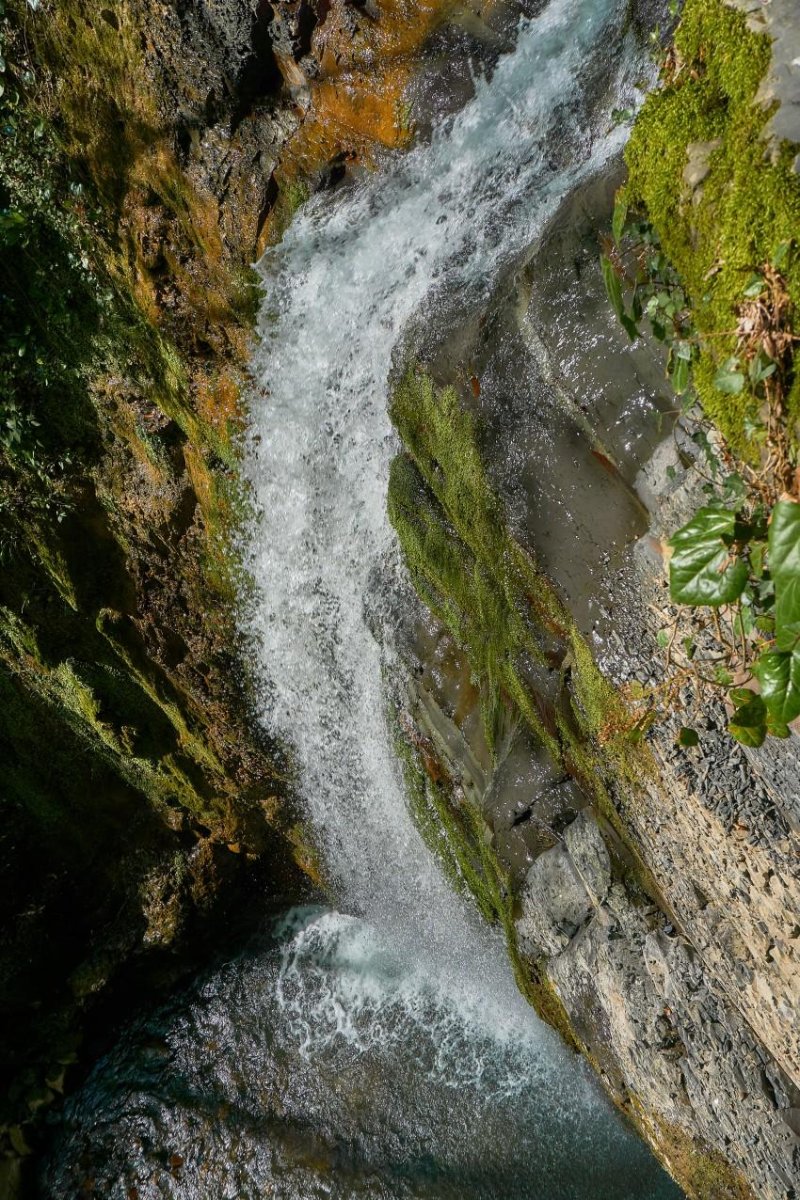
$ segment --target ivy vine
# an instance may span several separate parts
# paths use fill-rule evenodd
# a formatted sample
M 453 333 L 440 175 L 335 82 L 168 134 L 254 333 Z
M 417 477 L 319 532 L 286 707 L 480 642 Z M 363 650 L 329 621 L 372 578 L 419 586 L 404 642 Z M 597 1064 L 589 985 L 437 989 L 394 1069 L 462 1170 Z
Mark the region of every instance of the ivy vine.
M 709 500 L 668 541 L 670 598 L 679 608 L 672 623 L 658 635 L 672 672 L 657 689 L 630 689 L 630 697 L 645 707 L 645 722 L 684 704 L 687 682 L 700 698 L 712 687 L 728 700 L 730 734 L 742 744 L 756 747 L 768 736 L 789 737 L 789 724 L 800 716 L 800 480 L 796 446 L 788 428 L 785 401 L 794 378 L 794 314 L 783 271 L 795 248 L 789 242 L 776 246 L 770 260 L 748 271 L 730 330 L 722 333 L 732 352 L 720 360 L 719 340 L 712 347 L 694 325 L 691 305 L 679 277 L 663 254 L 654 227 L 641 215 L 629 213 L 623 196 L 615 206 L 611 238 L 605 245 L 601 265 L 610 302 L 631 340 L 640 336 L 645 319 L 654 338 L 667 347 L 666 371 L 681 402 L 679 412 L 708 469 L 703 489 Z M 693 365 L 705 354 L 712 354 L 717 365 L 713 385 L 724 394 L 748 393 L 760 418 L 745 429 L 754 451 L 752 462 L 739 462 L 699 412 L 692 384 Z M 684 747 L 698 744 L 698 731 L 684 725 L 677 738 Z M 636 718 L 637 730 L 644 724 L 641 711 Z

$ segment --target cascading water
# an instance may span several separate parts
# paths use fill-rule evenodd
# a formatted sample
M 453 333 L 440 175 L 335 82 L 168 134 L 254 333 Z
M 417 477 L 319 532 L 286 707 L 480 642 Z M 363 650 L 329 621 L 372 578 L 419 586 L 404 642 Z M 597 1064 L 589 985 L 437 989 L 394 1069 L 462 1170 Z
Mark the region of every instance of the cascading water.
M 474 100 L 425 145 L 333 202 L 323 197 L 299 214 L 281 243 L 260 265 L 267 297 L 260 324 L 261 344 L 254 365 L 269 398 L 256 410 L 249 473 L 263 518 L 254 532 L 252 566 L 264 596 L 255 623 L 263 648 L 269 725 L 297 750 L 305 805 L 343 902 L 390 932 L 394 943 L 431 955 L 440 970 L 471 961 L 483 976 L 478 939 L 411 823 L 384 718 L 384 672 L 393 670 L 390 629 L 380 647 L 365 622 L 364 606 L 375 572 L 397 552 L 386 514 L 388 467 L 397 447 L 387 415 L 387 383 L 393 352 L 421 312 L 439 322 L 452 299 L 487 297 L 501 267 L 531 243 L 566 193 L 619 149 L 624 134 L 610 129 L 610 108 L 630 102 L 631 76 L 639 63 L 620 32 L 628 7 L 624 0 L 553 0 L 540 17 L 522 27 L 516 52 L 501 61 L 491 81 L 478 80 Z
M 414 352 L 420 331 L 489 296 L 500 271 L 533 242 L 565 194 L 605 163 L 621 145 L 623 132 L 611 129 L 610 109 L 629 105 L 639 62 L 633 39 L 624 34 L 628 0 L 552 0 L 539 17 L 522 25 L 516 50 L 475 86 L 474 100 L 424 144 L 348 190 L 312 200 L 260 266 L 266 294 L 255 366 L 264 399 L 255 411 L 247 466 L 262 515 L 251 531 L 252 566 L 263 595 L 253 628 L 263 652 L 265 722 L 296 754 L 299 790 L 343 912 L 297 911 L 263 946 L 215 973 L 179 1004 L 131 1033 L 116 1057 L 100 1065 L 68 1111 L 45 1194 L 65 1194 L 88 1160 L 110 1197 L 345 1197 L 451 1197 L 455 1200 L 665 1200 L 678 1194 L 648 1153 L 613 1113 L 582 1065 L 536 1017 L 516 989 L 502 942 L 450 888 L 410 819 L 386 721 L 386 682 L 403 669 L 392 642 L 398 606 L 409 598 L 386 512 L 387 468 L 398 447 L 387 417 L 387 389 L 393 354 Z
M 446 324 L 448 308 L 488 297 L 501 268 L 532 243 L 565 195 L 620 148 L 624 133 L 612 128 L 611 109 L 632 103 L 634 78 L 643 68 L 633 40 L 622 33 L 628 6 L 621 0 L 554 0 L 537 19 L 522 25 L 516 51 L 501 61 L 491 80 L 479 79 L 473 101 L 418 149 L 335 199 L 321 197 L 299 214 L 281 244 L 260 264 L 267 298 L 260 322 L 261 343 L 254 366 L 268 400 L 255 413 L 248 471 L 262 516 L 253 536 L 252 565 L 263 596 L 254 627 L 263 650 L 269 726 L 296 749 L 305 806 L 342 904 L 367 919 L 370 926 L 337 928 L 334 940 L 373 962 L 378 944 L 413 982 L 412 992 L 433 996 L 430 1018 L 443 1035 L 454 1019 L 486 1053 L 486 1040 L 513 1038 L 516 1091 L 530 1067 L 533 1043 L 540 1064 L 549 1057 L 552 1096 L 578 1084 L 574 1069 L 516 992 L 500 938 L 483 928 L 450 888 L 411 821 L 386 720 L 385 678 L 399 669 L 391 642 L 400 564 L 386 514 L 388 467 L 397 445 L 386 413 L 391 356 L 424 320 Z M 355 995 L 338 998 L 334 1026 L 348 1025 Z M 463 1045 L 458 1055 L 443 1055 L 455 1079 L 471 1052 Z M 380 642 L 373 636 L 375 608 L 382 617 Z

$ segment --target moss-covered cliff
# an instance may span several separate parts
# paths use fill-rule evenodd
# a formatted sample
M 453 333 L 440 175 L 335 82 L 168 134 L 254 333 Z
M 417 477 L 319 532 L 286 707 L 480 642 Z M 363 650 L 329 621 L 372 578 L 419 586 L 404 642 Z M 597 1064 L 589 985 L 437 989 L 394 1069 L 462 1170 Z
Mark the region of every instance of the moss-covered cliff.
M 690 0 L 661 63 L 661 79 L 636 120 L 626 155 L 629 176 L 614 218 L 645 226 L 655 290 L 676 298 L 672 370 L 681 338 L 705 421 L 695 442 L 678 427 L 678 448 L 665 442 L 645 473 L 653 530 L 639 545 L 626 596 L 614 595 L 616 635 L 605 647 L 623 691 L 602 677 L 562 598 L 532 555 L 522 551 L 488 477 L 493 433 L 473 418 L 482 382 L 439 367 L 436 381 L 412 370 L 396 385 L 392 415 L 406 449 L 392 469 L 388 505 L 417 591 L 473 673 L 486 741 L 503 760 L 515 721 L 557 760 L 558 771 L 510 821 L 497 801 L 502 760 L 482 787 L 467 785 L 473 734 L 426 679 L 401 718 L 422 827 L 454 875 L 505 928 L 520 983 L 544 1016 L 587 1055 L 607 1088 L 694 1200 L 792 1197 L 800 1168 L 796 1116 L 800 1087 L 800 1051 L 792 1018 L 800 973 L 793 913 L 798 902 L 795 737 L 745 754 L 725 734 L 725 706 L 707 692 L 695 694 L 690 671 L 669 691 L 671 710 L 630 701 L 658 690 L 667 618 L 662 541 L 685 519 L 685 504 L 706 502 L 717 485 L 693 465 L 704 439 L 724 437 L 726 470 L 764 481 L 772 503 L 796 464 L 798 383 L 794 367 L 800 219 L 797 145 L 775 138 L 774 29 L 721 0 Z M 764 338 L 777 334 L 769 388 L 749 366 L 749 299 L 764 303 Z M 519 880 L 507 849 L 516 830 L 526 828 L 530 867 Z M 705 741 L 680 745 L 683 705 L 697 713 Z M 780 324 L 773 323 L 763 271 L 780 293 Z M 576 409 L 591 411 L 590 397 L 576 395 Z M 616 264 L 623 279 L 633 273 L 622 255 Z M 538 281 L 547 276 L 535 259 L 529 275 Z
M 754 31 L 741 10 L 720 0 L 687 0 L 673 43 L 661 66 L 661 84 L 647 99 L 637 119 L 625 154 L 629 177 L 624 193 L 628 203 L 645 211 L 667 256 L 685 286 L 702 350 L 692 373 L 700 403 L 737 453 L 753 455 L 753 431 L 760 419 L 754 395 L 720 390 L 715 381 L 722 364 L 737 351 L 738 310 L 753 272 L 772 260 L 778 247 L 795 245 L 800 231 L 800 176 L 796 171 L 797 145 L 771 135 L 770 123 L 780 100 L 768 86 L 774 33 Z M 791 253 L 782 264 L 789 301 L 796 307 L 800 301 L 800 254 Z M 800 378 L 793 377 L 786 392 L 786 419 L 792 434 L 800 412 Z
M 80 1019 L 125 962 L 146 974 L 218 907 L 219 898 L 243 885 L 263 860 L 276 890 L 292 879 L 281 773 L 250 717 L 248 686 L 237 658 L 231 607 L 238 579 L 228 533 L 243 512 L 233 445 L 241 420 L 239 392 L 256 296 L 249 268 L 257 234 L 252 191 L 265 203 L 269 175 L 260 159 L 283 138 L 279 74 L 246 4 L 192 27 L 168 9 L 155 21 L 147 4 L 9 5 L 3 19 L 2 146 L 0 150 L 0 376 L 0 646 L 3 890 L 0 977 L 4 1122 L 17 1149 L 27 1136 L 18 1127 L 59 1089 L 79 1046 Z

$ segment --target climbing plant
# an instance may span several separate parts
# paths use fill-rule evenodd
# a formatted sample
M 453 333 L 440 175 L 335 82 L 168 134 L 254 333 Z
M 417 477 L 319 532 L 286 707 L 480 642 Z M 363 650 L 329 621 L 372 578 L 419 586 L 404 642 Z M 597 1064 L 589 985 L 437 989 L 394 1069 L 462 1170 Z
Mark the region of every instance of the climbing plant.
M 634 687 L 631 696 L 652 711 L 684 704 L 687 682 L 700 698 L 711 688 L 722 692 L 729 702 L 731 735 L 744 745 L 759 746 L 767 736 L 788 737 L 790 723 L 800 715 L 800 471 L 797 466 L 797 447 L 786 414 L 786 400 L 794 380 L 796 336 L 784 271 L 796 250 L 790 241 L 777 245 L 769 261 L 749 267 L 743 278 L 740 298 L 720 339 L 732 352 L 720 361 L 719 346 L 697 330 L 681 279 L 664 255 L 654 228 L 640 213 L 629 214 L 624 195 L 618 200 L 601 264 L 610 302 L 631 340 L 639 337 L 645 319 L 653 336 L 667 347 L 666 371 L 681 402 L 676 414 L 696 444 L 707 502 L 669 540 L 670 597 L 678 607 L 672 623 L 658 635 L 670 669 L 663 684 L 647 693 Z M 691 381 L 695 364 L 710 356 L 717 363 L 713 386 L 723 395 L 740 396 L 746 404 L 749 456 L 736 460 L 722 438 L 700 413 Z M 678 737 L 683 746 L 697 744 L 697 731 L 685 725 Z

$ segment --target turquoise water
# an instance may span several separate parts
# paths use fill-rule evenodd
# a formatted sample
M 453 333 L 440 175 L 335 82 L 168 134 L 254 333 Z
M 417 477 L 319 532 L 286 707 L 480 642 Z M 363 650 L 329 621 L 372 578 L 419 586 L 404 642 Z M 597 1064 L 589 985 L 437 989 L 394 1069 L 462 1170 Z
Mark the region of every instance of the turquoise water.
M 467 994 L 453 996 L 445 983 L 395 958 L 365 922 L 332 911 L 306 908 L 286 912 L 265 942 L 213 974 L 165 1010 L 131 1030 L 69 1105 L 45 1172 L 47 1197 L 74 1196 L 85 1179 L 94 1179 L 94 1194 L 116 1200 L 169 1198 L 314 1200 L 318 1197 L 427 1198 L 442 1200 L 677 1200 L 680 1194 L 636 1136 L 621 1123 L 577 1058 L 566 1063 L 563 1048 L 527 1007 L 510 1013 Z

